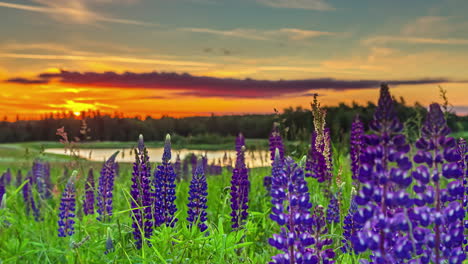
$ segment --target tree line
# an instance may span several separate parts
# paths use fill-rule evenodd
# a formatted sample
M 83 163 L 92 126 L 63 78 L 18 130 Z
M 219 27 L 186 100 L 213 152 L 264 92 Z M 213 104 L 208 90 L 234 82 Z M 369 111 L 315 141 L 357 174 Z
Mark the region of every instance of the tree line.
M 227 136 L 232 137 L 241 132 L 248 138 L 267 138 L 275 121 L 279 123 L 284 137 L 288 140 L 307 140 L 313 127 L 311 110 L 300 107 L 289 107 L 280 112 L 275 110 L 275 114 L 257 115 L 259 114 L 217 116 L 219 115 L 176 118 L 166 116 L 157 119 L 149 117 L 143 118 L 138 117 L 130 118 L 119 115 L 102 114 L 98 111 L 92 111 L 82 112 L 79 117 L 72 114 L 51 114 L 43 116 L 40 120 L 18 120 L 11 122 L 5 120 L 0 123 L 0 142 L 53 141 L 57 140 L 56 132 L 57 128 L 64 127 L 71 137 L 76 137 L 83 141 L 135 141 L 139 134 L 144 134 L 147 141 L 161 141 L 167 133 L 184 137 L 198 137 L 201 142 L 196 143 L 217 143 Z M 369 101 L 366 105 L 359 105 L 355 103 L 348 105 L 343 103 L 332 107 L 324 107 L 327 111 L 326 121 L 332 133 L 332 137 L 335 142 L 346 141 L 353 120 L 357 114 L 367 124 L 372 118 L 376 105 Z M 406 133 L 410 138 L 418 138 L 421 124 L 427 112 L 426 107 L 417 103 L 411 106 L 407 105 L 401 97 L 396 103 L 396 109 L 401 120 L 406 123 Z M 446 113 L 449 126 L 454 132 L 468 130 L 468 117 L 455 115 L 447 109 Z

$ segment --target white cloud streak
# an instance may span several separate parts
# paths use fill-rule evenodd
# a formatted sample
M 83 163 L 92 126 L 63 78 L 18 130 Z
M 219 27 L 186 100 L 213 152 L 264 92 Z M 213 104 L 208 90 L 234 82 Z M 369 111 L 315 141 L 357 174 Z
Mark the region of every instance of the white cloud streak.
M 0 2 L 0 7 L 46 14 L 57 20 L 64 22 L 71 22 L 81 24 L 92 24 L 98 22 L 115 23 L 120 24 L 150 26 L 160 26 L 157 24 L 144 22 L 136 20 L 117 18 L 97 13 L 90 10 L 80 1 L 63 1 L 35 0 L 42 5 L 28 5 L 5 2 Z

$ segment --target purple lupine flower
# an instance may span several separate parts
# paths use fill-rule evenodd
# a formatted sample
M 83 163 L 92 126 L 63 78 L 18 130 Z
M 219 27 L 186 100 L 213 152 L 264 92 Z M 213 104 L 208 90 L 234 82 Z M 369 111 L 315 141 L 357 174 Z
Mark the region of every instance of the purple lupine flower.
M 170 161 L 171 157 L 171 146 L 170 137 L 169 133 L 166 137 L 162 159 L 162 165 L 159 165 L 155 171 L 153 184 L 154 186 L 154 194 L 153 215 L 155 226 L 159 226 L 164 223 L 168 226 L 174 227 L 178 219 L 174 217 L 177 210 L 175 203 L 176 195 L 175 189 L 176 185 L 175 184 L 176 175 Z
M 394 103 L 386 84 L 382 84 L 377 108 L 370 126 L 375 133 L 364 137 L 366 145 L 360 157 L 360 166 L 358 179 L 361 183 L 361 189 L 355 199 L 356 203 L 361 206 L 358 210 L 353 219 L 358 224 L 364 227 L 351 237 L 351 239 L 355 253 L 359 253 L 368 250 L 372 251 L 371 259 L 376 263 L 406 263 L 416 255 L 409 232 L 412 223 L 408 220 L 408 210 L 412 205 L 412 201 L 406 191 L 407 187 L 411 185 L 412 179 L 408 171 L 413 166 L 407 156 L 410 148 L 401 132 L 403 127 L 398 118 L 394 109 Z
M 281 135 L 279 129 L 279 125 L 278 123 L 274 123 L 273 128 L 270 134 L 269 141 L 270 158 L 272 163 L 274 162 L 275 158 L 275 152 L 278 148 L 280 160 L 284 160 L 284 146 Z M 271 189 L 272 180 L 272 176 L 268 175 L 264 177 L 264 186 L 269 193 Z
M 44 199 L 48 196 L 47 194 L 48 190 L 46 180 L 46 175 L 47 171 L 45 163 L 39 160 L 35 160 L 33 164 L 32 173 L 33 171 L 33 183 L 35 183 L 37 188 L 37 190 L 41 198 Z
M 248 170 L 245 164 L 245 146 L 238 146 L 245 142 L 241 133 L 238 137 L 236 140 L 236 145 L 237 155 L 235 168 L 233 169 L 231 183 L 231 189 L 230 193 L 231 197 L 230 201 L 232 210 L 230 216 L 231 216 L 232 226 L 233 230 L 242 227 L 248 216 L 248 204 L 250 187 L 250 183 L 248 177 Z
M 174 170 L 176 174 L 176 178 L 179 182 L 180 181 L 183 179 L 182 170 L 182 165 L 179 152 L 178 154 L 177 152 L 176 160 L 174 164 Z
M 270 134 L 269 140 L 269 144 L 270 156 L 271 162 L 274 162 L 276 149 L 278 149 L 279 150 L 280 158 L 284 160 L 284 151 L 285 153 L 283 141 L 281 136 L 278 123 L 274 123 L 273 128 Z
M 206 211 L 207 207 L 207 184 L 206 177 L 203 171 L 203 164 L 199 164 L 193 176 L 191 181 L 188 200 L 189 200 L 188 207 L 188 215 L 187 220 L 189 223 L 189 228 L 196 224 L 201 232 L 204 232 L 207 228 L 206 222 L 207 220 L 207 215 Z
M 97 197 L 97 210 L 98 214 L 97 220 L 102 221 L 108 221 L 112 215 L 113 193 L 114 184 L 115 176 L 115 167 L 114 165 L 116 156 L 118 155 L 119 151 L 116 151 L 103 165 L 100 175 L 98 184 Z
M 134 229 L 133 233 L 135 241 L 136 248 L 139 249 L 142 247 L 142 233 L 148 239 L 152 236 L 153 226 L 152 204 L 151 185 L 150 179 L 151 175 L 151 168 L 149 160 L 148 152 L 144 144 L 143 138 L 140 134 L 138 144 L 138 149 L 135 150 L 135 160 L 133 167 L 131 192 L 131 199 L 132 212 L 131 214 L 133 222 L 132 226 Z
M 277 222 L 280 227 L 280 234 L 275 234 L 269 240 L 270 245 L 284 252 L 272 257 L 272 263 L 318 263 L 319 260 L 314 251 L 310 251 L 308 247 L 315 243 L 310 228 L 312 221 L 312 217 L 309 211 L 312 206 L 308 190 L 307 184 L 304 178 L 304 171 L 289 157 L 281 160 L 279 149 L 276 149 L 275 159 L 273 163 L 272 186 L 271 192 L 272 200 L 272 209 L 270 217 L 273 221 Z
M 330 193 L 330 201 L 328 206 L 327 209 L 326 221 L 330 224 L 335 223 L 335 224 L 340 222 L 340 211 L 339 202 L 338 198 L 336 194 Z
M 27 181 L 22 190 L 23 194 L 23 197 L 26 211 L 26 215 L 30 216 L 29 215 L 31 210 L 33 212 L 34 218 L 36 222 L 40 221 L 41 219 L 40 215 L 40 211 L 38 207 L 36 205 L 32 191 L 33 181 L 33 176 L 32 171 L 29 171 L 27 175 Z
M 360 157 L 363 147 L 364 126 L 362 122 L 360 121 L 359 116 L 356 116 L 352 124 L 350 136 L 350 154 L 351 164 L 352 180 L 357 181 L 359 173 L 360 163 Z
M 85 184 L 85 196 L 83 202 L 83 210 L 85 215 L 89 215 L 94 214 L 95 191 L 95 185 L 93 169 L 91 167 L 88 172 L 88 175 Z
M 352 194 L 351 203 L 348 212 L 343 221 L 343 235 L 344 239 L 342 241 L 343 245 L 340 249 L 345 253 L 349 252 L 352 250 L 351 239 L 356 233 L 358 231 L 362 228 L 362 224 L 354 220 L 354 216 L 358 210 L 358 206 L 355 200 L 355 195 L 353 190 Z
M 192 152 L 190 160 L 191 164 L 191 169 L 192 177 L 195 172 L 197 165 L 197 158 L 195 154 L 193 153 Z
M 462 263 L 466 256 L 463 250 L 464 229 L 463 222 L 465 214 L 463 207 L 464 189 L 463 183 L 464 167 L 460 162 L 461 158 L 461 152 L 454 139 L 448 136 L 449 130 L 443 112 L 438 104 L 431 104 L 428 114 L 421 131 L 422 136 L 416 143 L 418 151 L 414 158 L 415 163 L 422 164 L 412 173 L 417 182 L 413 189 L 417 194 L 414 200 L 416 206 L 410 214 L 413 224 L 418 225 L 418 241 L 417 248 L 421 250 L 422 258 L 433 263 Z
M 325 216 L 324 209 L 322 206 L 318 205 L 314 207 L 312 217 L 312 222 L 309 227 L 309 232 L 312 236 L 315 242 L 311 248 L 305 249 L 309 252 L 313 254 L 318 261 L 314 263 L 327 263 L 331 264 L 335 263 L 334 259 L 336 255 L 332 248 L 328 248 L 333 244 L 333 239 L 328 236 L 328 229 Z
M 74 181 L 78 172 L 74 171 L 71 176 L 62 195 L 59 211 L 58 230 L 58 236 L 61 237 L 71 236 L 75 233 L 74 229 L 76 204 L 75 196 L 76 194 L 75 185 Z
M 11 183 L 12 177 L 11 171 L 10 168 L 7 168 L 7 170 L 4 175 L 5 179 L 4 177 L 5 185 L 9 185 Z
M 17 187 L 21 186 L 23 179 L 22 171 L 19 169 L 16 175 L 16 187 Z

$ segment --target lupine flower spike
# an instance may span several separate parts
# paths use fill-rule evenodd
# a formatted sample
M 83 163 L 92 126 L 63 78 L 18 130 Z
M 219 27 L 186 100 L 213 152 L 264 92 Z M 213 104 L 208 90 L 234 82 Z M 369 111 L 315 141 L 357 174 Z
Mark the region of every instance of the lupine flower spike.
M 97 211 L 99 215 L 96 219 L 100 221 L 105 221 L 109 220 L 110 216 L 112 216 L 113 202 L 113 193 L 115 174 L 115 167 L 114 165 L 116 156 L 118 155 L 119 151 L 117 151 L 105 162 L 101 170 L 98 189 L 97 194 Z
M 76 193 L 75 186 L 75 182 L 77 171 L 73 171 L 72 175 L 70 178 L 62 195 L 59 211 L 58 230 L 58 236 L 61 237 L 72 236 L 75 232 L 74 230 L 76 203 L 75 197 Z
M 272 202 L 272 212 L 270 216 L 280 227 L 280 234 L 275 234 L 269 240 L 270 245 L 284 252 L 272 257 L 271 263 L 296 263 L 300 264 L 305 263 L 318 263 L 319 259 L 309 250 L 311 245 L 315 243 L 309 228 L 312 223 L 312 217 L 309 211 L 312 206 L 309 200 L 308 188 L 304 178 L 304 172 L 291 158 L 281 159 L 279 149 L 276 149 L 275 159 L 273 163 L 272 188 L 271 190 Z
M 231 187 L 231 213 L 232 228 L 237 229 L 242 227 L 248 216 L 248 207 L 250 184 L 248 177 L 248 170 L 245 164 L 245 141 L 241 133 L 236 140 L 236 147 L 237 155 L 236 164 L 232 174 Z
M 364 136 L 366 146 L 360 157 L 360 166 L 358 178 L 361 184 L 361 188 L 355 199 L 356 203 L 361 206 L 358 210 L 353 219 L 356 223 L 364 227 L 351 237 L 354 250 L 358 253 L 368 250 L 372 251 L 371 257 L 372 263 L 381 263 L 385 264 L 396 263 L 407 263 L 415 254 L 413 240 L 410 233 L 411 225 L 408 216 L 408 208 L 412 207 L 412 202 L 405 189 L 412 184 L 412 178 L 408 172 L 412 165 L 407 156 L 410 148 L 406 141 L 405 137 L 401 132 L 403 127 L 398 118 L 394 107 L 394 103 L 386 84 L 382 84 L 377 108 L 370 126 L 375 134 Z M 366 259 L 361 261 L 366 264 Z
M 133 222 L 132 226 L 134 229 L 133 236 L 134 234 L 135 244 L 136 248 L 140 249 L 142 246 L 142 233 L 147 239 L 151 237 L 153 229 L 152 201 L 150 181 L 151 171 L 148 152 L 144 144 L 143 138 L 140 134 L 138 144 L 138 149 L 135 150 L 135 160 L 133 167 L 131 193 L 131 199 L 132 212 L 131 214 Z
M 438 104 L 431 104 L 429 111 L 421 131 L 422 137 L 415 143 L 418 151 L 414 158 L 415 163 L 422 164 L 412 173 L 417 183 L 412 189 L 418 194 L 415 200 L 415 207 L 409 216 L 415 226 L 414 236 L 417 240 L 417 249 L 423 261 L 434 263 L 462 263 L 466 256 L 462 245 L 464 237 L 463 224 L 465 213 L 463 206 L 464 189 L 463 184 L 463 164 L 460 164 L 461 157 L 460 148 L 464 146 L 457 146 L 455 139 L 447 136 L 450 132 L 446 122 L 444 114 Z
M 153 215 L 155 226 L 159 226 L 164 223 L 168 226 L 174 227 L 178 219 L 174 217 L 177 210 L 175 203 L 176 196 L 175 189 L 176 185 L 175 184 L 176 175 L 170 160 L 171 160 L 171 139 L 169 133 L 166 137 L 162 159 L 162 165 L 159 165 L 156 170 L 154 176 L 154 194 Z
M 199 164 L 191 181 L 189 194 L 188 213 L 187 221 L 189 222 L 189 228 L 196 224 L 201 232 L 205 231 L 207 228 L 206 222 L 207 220 L 207 215 L 206 211 L 207 207 L 207 186 L 206 177 L 203 171 L 203 165 Z
M 83 210 L 85 215 L 95 214 L 94 213 L 95 193 L 95 185 L 93 169 L 91 167 L 88 172 L 88 176 L 85 183 L 85 195 L 83 203 Z

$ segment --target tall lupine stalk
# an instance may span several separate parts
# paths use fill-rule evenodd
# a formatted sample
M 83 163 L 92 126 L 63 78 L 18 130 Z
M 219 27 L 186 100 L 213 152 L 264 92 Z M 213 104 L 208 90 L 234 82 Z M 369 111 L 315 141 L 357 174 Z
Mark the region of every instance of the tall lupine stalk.
M 26 211 L 26 215 L 30 216 L 29 215 L 32 210 L 34 217 L 34 218 L 36 222 L 41 220 L 39 207 L 38 209 L 35 202 L 34 197 L 32 190 L 33 182 L 33 175 L 31 171 L 27 174 L 27 181 L 22 190 L 23 194 L 23 197 Z
M 207 220 L 207 215 L 206 211 L 207 207 L 207 183 L 203 168 L 203 164 L 199 164 L 193 176 L 191 181 L 188 200 L 189 200 L 188 207 L 188 215 L 187 220 L 189 223 L 189 228 L 196 224 L 201 232 L 204 232 L 207 228 L 206 222 Z
M 358 116 L 356 116 L 353 121 L 351 128 L 350 139 L 350 150 L 351 170 L 352 174 L 353 184 L 359 188 L 359 172 L 361 165 L 360 159 L 364 146 L 363 142 L 364 138 L 364 126 Z M 356 214 L 358 207 L 355 196 L 356 196 L 356 191 L 353 187 L 350 199 L 351 201 L 349 209 L 347 214 L 344 218 L 343 223 L 343 235 L 344 239 L 342 241 L 343 245 L 341 249 L 344 253 L 351 252 L 351 238 L 363 227 L 362 223 L 359 223 L 354 220 L 354 215 Z
M 83 202 L 83 210 L 85 215 L 89 215 L 94 214 L 95 193 L 95 185 L 93 169 L 91 167 L 88 172 L 88 175 L 85 184 L 85 194 Z
M 98 190 L 97 191 L 97 210 L 98 214 L 97 220 L 102 221 L 108 221 L 112 215 L 113 203 L 113 192 L 115 176 L 115 159 L 119 152 L 117 151 L 104 163 L 100 173 Z
M 314 263 L 318 263 L 319 259 L 317 255 L 309 247 L 315 243 L 310 227 L 313 221 L 312 217 L 309 211 L 312 206 L 308 189 L 307 184 L 304 178 L 304 171 L 289 157 L 281 160 L 279 149 L 276 149 L 272 172 L 272 184 L 271 195 L 272 209 L 270 218 L 280 226 L 280 234 L 275 234 L 269 240 L 270 245 L 284 252 L 272 257 L 272 263 L 290 264 Z
M 449 131 L 443 112 L 438 104 L 431 104 L 428 114 L 421 130 L 421 138 L 415 143 L 418 151 L 414 158 L 415 163 L 422 164 L 412 173 L 417 182 L 413 189 L 417 194 L 415 201 L 416 206 L 410 215 L 414 225 L 418 225 L 414 233 L 418 249 L 421 253 L 421 259 L 426 262 L 438 263 L 462 263 L 466 256 L 463 250 L 464 229 L 463 224 L 465 213 L 463 206 L 464 189 L 463 184 L 463 168 L 460 164 L 461 156 L 456 142 L 453 137 L 448 137 Z
M 275 158 L 275 152 L 278 148 L 280 160 L 284 160 L 284 151 L 285 153 L 283 141 L 281 136 L 278 123 L 274 123 L 273 128 L 270 134 L 269 141 L 270 158 L 273 165 Z M 264 179 L 264 183 L 263 183 L 268 192 L 271 190 L 272 180 L 272 176 L 265 176 Z
M 231 197 L 231 220 L 233 229 L 238 229 L 242 227 L 248 216 L 248 203 L 249 199 L 250 183 L 248 177 L 248 170 L 245 164 L 245 140 L 241 133 L 236 139 L 236 147 L 237 155 L 235 169 L 234 167 L 231 182 L 231 189 L 230 193 Z
M 394 102 L 390 95 L 388 85 L 382 84 L 377 108 L 370 126 L 374 134 L 365 137 L 366 145 L 360 158 L 361 164 L 358 178 L 361 184 L 361 188 L 355 200 L 360 207 L 354 217 L 354 221 L 363 225 L 363 229 L 351 238 L 355 252 L 359 253 L 368 250 L 372 252 L 371 258 L 374 263 L 407 263 L 415 253 L 411 232 L 412 226 L 408 216 L 408 210 L 412 205 L 412 201 L 405 189 L 411 184 L 412 179 L 408 172 L 412 165 L 407 156 L 410 148 L 401 132 L 403 128 L 394 109 Z
M 74 171 L 71 176 L 62 195 L 59 211 L 58 230 L 58 236 L 61 237 L 71 236 L 75 233 L 74 229 L 76 204 L 76 194 L 75 183 L 74 183 L 77 173 L 78 172 Z
M 354 220 L 354 216 L 358 210 L 358 206 L 356 202 L 355 193 L 356 192 L 354 188 L 353 187 L 351 194 L 351 201 L 350 206 L 348 210 L 348 212 L 343 221 L 343 237 L 342 242 L 343 244 L 341 248 L 342 252 L 345 253 L 351 252 L 352 250 L 351 238 L 356 235 L 356 231 L 357 232 L 361 229 L 363 225 L 361 223 L 357 222 Z
M 360 166 L 360 156 L 363 148 L 364 126 L 358 116 L 356 116 L 353 122 L 351 127 L 350 140 L 350 152 L 351 168 L 353 183 L 356 183 L 358 179 Z
M 315 178 L 320 182 L 326 182 L 326 190 L 329 190 L 333 174 L 332 173 L 331 143 L 330 136 L 330 131 L 325 125 L 326 110 L 320 107 L 316 95 L 312 106 L 312 110 L 314 129 L 311 135 L 311 145 L 307 159 L 306 166 L 306 177 L 311 177 Z
M 39 160 L 35 160 L 33 164 L 33 170 L 32 168 L 33 178 L 33 183 L 35 183 L 37 187 L 37 190 L 42 200 L 43 199 L 50 198 L 51 196 L 51 192 L 50 169 L 50 165 L 47 163 L 43 162 Z
M 152 203 L 152 199 L 150 182 L 151 174 L 151 168 L 149 160 L 148 152 L 144 144 L 143 135 L 139 135 L 138 148 L 135 152 L 135 160 L 133 167 L 131 192 L 131 205 L 132 209 L 131 214 L 133 222 L 132 226 L 134 229 L 133 236 L 134 234 L 135 244 L 136 248 L 140 249 L 142 246 L 142 233 L 147 240 L 152 236 L 153 226 Z
M 170 160 L 171 160 L 171 145 L 170 136 L 169 133 L 166 137 L 162 159 L 162 165 L 159 165 L 156 170 L 154 176 L 154 194 L 153 215 L 155 226 L 159 226 L 164 223 L 168 226 L 174 227 L 178 219 L 174 217 L 177 210 L 175 203 L 176 196 L 175 189 L 176 185 L 175 184 L 176 175 Z

